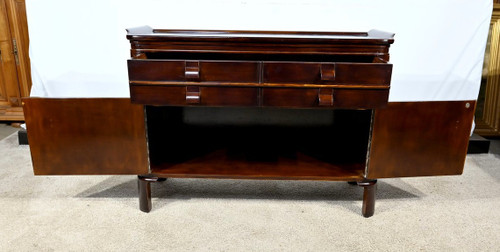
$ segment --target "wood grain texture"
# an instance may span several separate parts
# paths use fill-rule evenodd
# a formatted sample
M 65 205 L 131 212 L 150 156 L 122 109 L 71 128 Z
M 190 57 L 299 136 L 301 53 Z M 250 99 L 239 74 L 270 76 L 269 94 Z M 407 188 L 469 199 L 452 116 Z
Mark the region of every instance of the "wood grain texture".
M 161 42 L 165 43 L 171 41 L 184 42 L 188 41 L 203 42 L 209 41 L 220 42 L 239 42 L 262 43 L 268 42 L 291 43 L 300 43 L 321 44 L 326 43 L 355 44 L 381 44 L 385 45 L 394 43 L 394 34 L 375 30 L 367 32 L 318 32 L 284 31 L 253 31 L 231 30 L 185 30 L 153 29 L 147 26 L 127 29 L 127 38 L 130 40 L 142 41 Z
M 389 90 L 362 89 L 335 89 L 333 94 L 334 98 L 334 107 L 341 108 L 361 109 L 378 108 L 385 107 L 387 103 L 389 94 Z
M 379 178 L 425 176 L 440 175 L 457 175 L 463 172 L 464 165 L 475 106 L 475 101 L 443 101 L 439 102 L 399 102 L 389 103 L 385 109 L 377 109 L 374 116 L 373 129 L 367 178 Z
M 393 34 L 376 31 L 365 33 L 319 32 L 221 31 L 191 30 L 154 30 L 149 27 L 140 27 L 128 30 L 133 59 L 128 61 L 128 65 L 131 99 L 135 103 L 174 106 L 196 105 L 207 106 L 258 106 L 304 108 L 320 107 L 370 109 L 386 106 L 391 80 L 392 65 L 376 59 L 389 59 L 388 48 L 393 42 Z M 196 99 L 186 101 L 184 87 L 189 89 L 191 85 L 201 90 L 194 95 L 187 95 Z
M 193 61 L 185 60 L 128 60 L 129 80 L 134 81 L 138 80 L 145 81 L 182 81 L 213 82 L 259 82 L 259 62 L 225 61 L 199 61 L 197 67 L 190 67 L 197 70 L 198 73 L 196 79 L 186 75 L 186 72 L 189 68 L 188 64 L 193 64 Z
M 13 52 L 14 51 L 13 38 L 11 33 L 11 29 L 9 15 L 10 9 L 9 9 L 6 1 L 0 1 L 0 99 L 1 105 L 4 105 L 14 107 L 21 105 L 21 97 L 15 56 Z
M 292 88 L 263 88 L 263 96 L 262 101 L 263 106 L 275 107 L 306 108 L 319 107 L 342 108 L 367 109 L 383 107 L 387 104 L 388 94 L 388 90 L 369 90 L 347 89 L 334 89 L 333 92 L 328 92 L 332 95 L 332 99 L 328 98 L 328 106 L 323 106 L 326 104 L 320 104 L 320 90 L 332 90 L 332 89 L 314 89 L 310 88 L 306 89 Z
M 319 89 L 308 89 L 286 88 L 264 88 L 262 91 L 262 102 L 263 106 L 276 107 L 315 107 L 319 106 Z
M 394 41 L 393 34 L 373 30 L 366 33 L 288 32 L 253 31 L 161 30 L 148 27 L 140 27 L 128 30 L 132 58 L 128 63 L 131 100 L 135 103 L 156 106 L 147 106 L 148 142 L 152 176 L 167 177 L 233 178 L 248 179 L 292 179 L 365 181 L 366 156 L 369 137 L 372 109 L 386 106 L 391 81 L 392 65 L 387 63 L 389 59 L 389 47 Z M 362 213 L 366 218 L 374 214 L 375 187 L 371 184 L 366 186 Z M 151 208 L 149 181 L 139 181 L 141 209 L 148 212 Z M 300 112 L 307 111 L 313 114 L 325 111 L 332 114 L 322 114 L 329 121 L 315 124 L 315 119 L 302 117 Z M 199 112 L 195 118 L 189 116 L 189 111 Z M 355 110 L 345 111 L 338 108 L 351 108 Z M 271 119 L 269 112 L 277 112 Z M 277 118 L 288 122 L 285 126 Z
M 387 103 L 389 90 L 351 89 L 309 88 L 261 88 L 226 86 L 187 86 L 199 88 L 199 101 L 193 103 L 186 101 L 186 86 L 171 85 L 130 85 L 131 101 L 138 104 L 173 106 L 197 105 L 212 106 L 254 106 L 273 107 L 306 108 L 324 107 L 337 108 L 370 109 L 384 107 Z M 320 90 L 324 90 L 328 102 L 324 104 L 320 104 Z
M 368 87 L 372 85 L 384 85 L 388 88 L 391 80 L 392 64 L 366 63 L 326 63 L 298 62 L 274 62 L 270 63 L 264 63 L 263 70 L 263 83 L 299 83 L 310 84 L 314 83 L 321 84 L 332 84 L 345 85 L 349 84 L 360 85 L 365 85 Z M 324 72 L 327 67 L 331 68 L 329 78 L 326 78 Z
M 0 105 L 0 120 L 13 121 L 17 121 L 19 122 L 24 121 L 24 114 L 22 108 L 23 107 L 16 107 L 8 106 L 10 105 L 4 106 Z
M 339 32 L 290 32 L 268 31 L 220 31 L 198 30 L 168 30 L 154 29 L 145 26 L 128 30 L 127 38 L 131 44 L 131 54 L 133 58 L 150 58 L 159 53 L 184 53 L 238 55 L 259 55 L 264 56 L 269 55 L 276 60 L 277 55 L 289 55 L 293 57 L 298 55 L 309 56 L 348 56 L 352 60 L 326 60 L 329 61 L 356 62 L 355 58 L 364 58 L 363 62 L 373 62 L 378 57 L 388 60 L 389 56 L 388 50 L 390 45 L 394 42 L 394 34 L 381 32 L 355 32 L 351 33 Z
M 129 79 L 131 82 L 144 81 L 156 82 L 161 81 L 167 82 L 180 81 L 190 82 L 241 83 L 277 84 L 281 83 L 292 84 L 325 84 L 339 87 L 352 85 L 357 87 L 374 88 L 372 86 L 389 88 L 392 70 L 392 64 L 370 63 L 334 63 L 298 62 L 271 62 L 249 61 L 197 61 L 196 72 L 196 79 L 186 77 L 187 65 L 195 62 L 187 60 L 128 60 Z M 329 74 L 325 72 L 329 67 Z M 298 56 L 295 60 L 301 60 Z
M 152 173 L 167 177 L 217 178 L 248 179 L 266 179 L 313 180 L 358 180 L 363 178 L 364 163 L 338 164 L 325 162 L 314 158 L 310 156 L 299 153 L 291 159 L 285 156 L 279 157 L 275 160 L 271 161 L 251 161 L 247 160 L 243 157 L 238 158 L 231 154 L 231 150 L 221 149 L 196 158 L 187 162 L 172 164 L 166 164 L 152 165 L 151 169 Z
M 153 105 L 176 106 L 187 106 L 191 105 L 208 106 L 257 106 L 258 102 L 259 92 L 257 88 L 231 87 L 195 87 L 199 88 L 199 97 L 195 103 L 193 103 L 186 99 L 186 86 L 138 86 L 132 85 L 130 88 L 131 96 L 131 100 L 133 103 Z
M 35 175 L 111 174 L 142 174 L 148 172 L 148 161 L 143 106 L 130 104 L 130 99 L 124 98 L 80 98 L 64 99 L 42 98 L 25 98 L 23 101 L 30 147 Z
M 25 0 L 6 0 L 7 7 L 9 11 L 9 15 L 11 35 L 16 41 L 17 47 L 18 60 L 17 69 L 17 76 L 18 74 L 20 96 L 25 97 L 29 96 L 32 84 L 31 75 L 31 70 L 29 54 L 29 39 L 27 19 Z

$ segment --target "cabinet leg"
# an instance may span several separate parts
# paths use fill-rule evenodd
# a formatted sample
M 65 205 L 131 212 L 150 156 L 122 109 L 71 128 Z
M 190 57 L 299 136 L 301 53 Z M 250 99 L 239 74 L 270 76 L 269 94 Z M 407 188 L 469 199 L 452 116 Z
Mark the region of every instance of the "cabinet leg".
M 367 218 L 373 216 L 375 208 L 376 188 L 376 184 L 377 180 L 366 180 L 368 181 L 364 181 L 358 182 L 358 185 L 364 188 L 363 200 L 362 211 L 362 215 Z
M 150 212 L 152 208 L 151 197 L 151 187 L 150 183 L 153 182 L 161 182 L 166 180 L 166 178 L 161 178 L 145 175 L 138 175 L 138 184 L 139 200 L 140 210 L 144 212 Z

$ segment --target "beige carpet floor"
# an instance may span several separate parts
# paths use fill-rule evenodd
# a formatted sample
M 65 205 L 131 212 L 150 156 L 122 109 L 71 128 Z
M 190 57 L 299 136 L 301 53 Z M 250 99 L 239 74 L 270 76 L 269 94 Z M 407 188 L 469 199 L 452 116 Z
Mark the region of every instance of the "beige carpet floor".
M 500 157 L 492 154 L 468 155 L 464 175 L 459 176 L 395 179 L 379 180 L 375 215 L 367 219 L 360 216 L 362 189 L 342 182 L 272 181 L 182 179 L 172 179 L 153 186 L 153 211 L 148 214 L 139 211 L 135 176 L 33 176 L 28 146 L 17 146 L 16 134 L 0 141 L 0 251 L 500 251 Z

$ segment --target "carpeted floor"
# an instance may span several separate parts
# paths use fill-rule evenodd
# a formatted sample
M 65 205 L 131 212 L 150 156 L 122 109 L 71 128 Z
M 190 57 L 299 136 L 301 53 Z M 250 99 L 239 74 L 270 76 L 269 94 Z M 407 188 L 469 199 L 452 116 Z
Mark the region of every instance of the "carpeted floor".
M 5 138 L 9 136 L 15 132 L 16 132 L 20 129 L 11 126 L 5 123 L 1 122 L 0 123 L 0 140 Z
M 0 142 L 0 251 L 259 251 L 498 251 L 500 247 L 500 156 L 492 154 L 468 155 L 465 171 L 462 176 L 397 179 L 379 180 L 375 215 L 367 219 L 360 216 L 362 188 L 341 182 L 258 181 L 238 180 L 171 179 L 166 182 L 153 185 L 153 211 L 148 214 L 139 211 L 135 176 L 33 176 L 28 146 L 17 146 L 16 134 Z

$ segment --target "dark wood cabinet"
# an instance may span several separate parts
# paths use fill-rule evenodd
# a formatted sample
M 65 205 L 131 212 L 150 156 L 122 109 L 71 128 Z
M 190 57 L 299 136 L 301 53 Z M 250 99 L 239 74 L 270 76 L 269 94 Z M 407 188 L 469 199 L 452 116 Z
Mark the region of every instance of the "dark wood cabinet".
M 132 58 L 128 63 L 131 97 L 132 102 L 145 105 L 147 119 L 150 172 L 140 176 L 141 210 L 150 211 L 150 182 L 169 177 L 235 178 L 250 179 L 289 179 L 355 181 L 365 187 L 364 217 L 373 214 L 375 180 L 366 179 L 367 155 L 371 132 L 372 110 L 387 106 L 392 68 L 389 60 L 389 47 L 393 42 L 393 34 L 375 31 L 364 33 L 308 33 L 225 31 L 197 31 L 155 30 L 148 27 L 129 29 Z M 203 110 L 202 117 L 197 110 Z
M 141 27 L 128 30 L 132 56 L 128 63 L 130 99 L 67 99 L 29 98 L 25 103 L 28 131 L 35 174 L 138 174 L 140 209 L 147 212 L 151 210 L 151 183 L 171 177 L 193 178 L 284 179 L 348 181 L 364 187 L 363 216 L 368 217 L 374 214 L 376 180 L 380 178 L 460 174 L 463 168 L 475 101 L 437 102 L 388 102 L 392 68 L 389 62 L 389 47 L 394 42 L 393 34 L 374 30 L 367 32 L 300 32 L 163 30 Z M 49 130 L 55 123 L 60 124 L 56 135 Z M 83 155 L 73 160 L 72 156 L 85 149 Z

